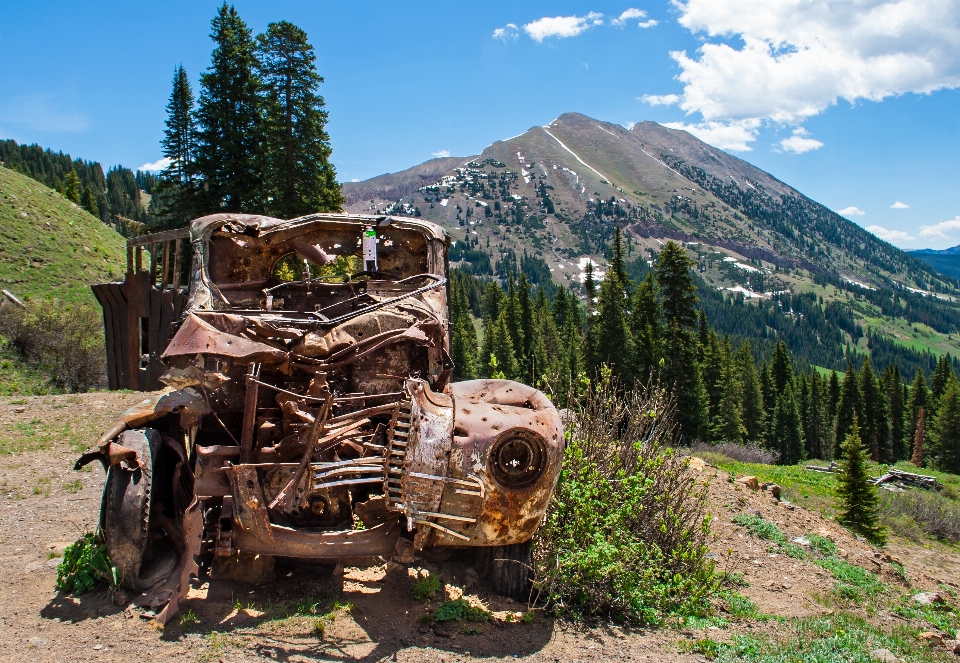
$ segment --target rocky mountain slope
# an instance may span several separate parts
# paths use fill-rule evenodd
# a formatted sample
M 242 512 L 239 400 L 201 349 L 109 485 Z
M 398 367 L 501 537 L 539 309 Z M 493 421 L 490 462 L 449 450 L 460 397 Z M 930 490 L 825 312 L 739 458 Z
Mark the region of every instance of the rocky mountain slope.
M 629 129 L 569 112 L 545 126 L 536 126 L 519 136 L 492 144 L 478 156 L 432 160 L 406 171 L 344 186 L 350 210 L 421 214 L 450 228 L 456 238 L 477 236 L 494 262 L 509 251 L 543 254 L 557 281 L 572 279 L 578 271 L 569 263 L 602 254 L 616 224 L 627 228 L 635 248 L 655 250 L 666 238 L 699 243 L 704 270 L 723 260 L 742 265 L 740 278 L 725 279 L 752 288 L 749 275 L 798 267 L 809 274 L 825 273 L 870 287 L 903 285 L 914 289 L 954 292 L 957 284 L 914 257 L 881 240 L 756 167 L 704 143 L 686 132 L 667 128 L 653 122 L 641 122 Z

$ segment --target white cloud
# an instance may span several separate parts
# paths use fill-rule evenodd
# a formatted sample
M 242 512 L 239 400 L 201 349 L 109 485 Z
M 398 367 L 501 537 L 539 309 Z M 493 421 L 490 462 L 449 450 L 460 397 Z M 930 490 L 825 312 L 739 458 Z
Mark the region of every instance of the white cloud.
M 807 137 L 810 133 L 801 127 L 797 127 L 793 132 L 791 137 L 781 140 L 779 143 L 784 150 L 795 154 L 799 154 L 818 149 L 824 145 L 821 141 Z
M 691 32 L 705 34 L 705 41 L 692 57 L 682 50 L 670 53 L 679 66 L 683 91 L 676 103 L 689 114 L 699 114 L 704 122 L 724 122 L 752 120 L 797 126 L 843 99 L 853 104 L 861 100 L 880 101 L 887 97 L 909 93 L 925 94 L 940 89 L 960 86 L 960 3 L 944 0 L 864 0 L 841 2 L 822 0 L 671 0 L 680 13 L 679 22 Z
M 504 27 L 495 29 L 493 33 L 493 38 L 503 40 L 501 41 L 514 40 L 519 36 L 519 32 L 516 24 L 509 23 Z
M 872 225 L 865 228 L 878 237 L 891 243 L 912 241 L 916 239 L 904 231 L 892 230 L 876 225 Z
M 449 157 L 451 153 L 447 150 L 440 150 L 431 154 L 433 155 L 431 156 L 438 157 Z
M 664 126 L 675 129 L 685 130 L 707 143 L 724 150 L 739 151 L 752 151 L 749 143 L 756 139 L 757 131 L 761 122 L 753 120 L 730 122 L 703 122 L 695 124 L 687 124 L 680 122 L 665 123 Z
M 353 178 L 349 181 L 354 182 L 359 182 L 359 179 L 357 178 Z
M 638 98 L 639 101 L 653 106 L 662 105 L 672 105 L 678 103 L 680 100 L 680 96 L 675 94 L 661 95 L 650 95 L 648 94 Z
M 642 10 L 634 8 L 630 8 L 622 12 L 620 16 L 611 20 L 610 24 L 614 26 L 624 26 L 628 20 L 635 19 L 642 19 L 646 17 L 646 12 Z M 641 23 L 637 23 L 641 27 L 649 27 Z M 651 22 L 656 25 L 656 20 Z M 648 24 L 651 21 L 647 21 Z
M 143 171 L 158 172 L 166 169 L 171 163 L 171 159 L 164 157 L 156 161 L 143 164 L 137 169 Z
M 591 12 L 584 16 L 568 16 L 544 17 L 523 26 L 523 30 L 538 43 L 549 37 L 558 37 L 563 38 L 577 36 L 592 26 L 603 24 L 601 13 Z
M 955 237 L 957 232 L 960 231 L 960 214 L 953 219 L 933 225 L 922 225 L 919 233 L 920 237 L 928 237 L 951 238 Z
M 649 19 L 649 20 L 638 23 L 638 27 L 643 29 L 653 27 L 658 25 L 659 21 L 653 19 Z
M 891 205 L 890 208 L 893 209 L 907 209 L 911 206 L 907 204 L 900 201 L 897 201 Z
M 836 211 L 836 213 L 840 215 L 845 217 L 854 216 L 864 216 L 866 213 L 855 206 L 850 206 Z

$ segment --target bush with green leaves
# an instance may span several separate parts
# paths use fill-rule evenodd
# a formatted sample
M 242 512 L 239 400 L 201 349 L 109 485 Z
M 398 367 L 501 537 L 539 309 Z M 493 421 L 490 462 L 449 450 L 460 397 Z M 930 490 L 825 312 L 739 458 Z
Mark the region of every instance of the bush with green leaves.
M 0 333 L 26 361 L 48 377 L 55 388 L 68 391 L 83 392 L 106 385 L 106 359 L 102 315 L 93 304 L 66 304 L 52 298 L 51 300 L 28 300 L 22 308 L 7 302 L 0 306 Z
M 93 590 L 101 581 L 116 586 L 119 582 L 116 568 L 111 563 L 105 545 L 99 533 L 89 532 L 65 549 L 62 562 L 58 565 L 56 585 L 59 590 L 78 596 Z
M 709 517 L 705 511 L 706 486 L 688 472 L 688 460 L 674 451 L 678 433 L 674 418 L 675 408 L 663 389 L 651 384 L 646 389 L 624 390 L 606 375 L 598 384 L 588 386 L 582 395 L 574 398 L 569 408 L 565 456 L 554 498 L 537 536 L 534 549 L 535 585 L 541 599 L 555 612 L 584 616 L 601 615 L 637 623 L 659 623 L 668 615 L 695 614 L 707 610 L 707 597 L 718 589 L 720 581 L 708 556 Z

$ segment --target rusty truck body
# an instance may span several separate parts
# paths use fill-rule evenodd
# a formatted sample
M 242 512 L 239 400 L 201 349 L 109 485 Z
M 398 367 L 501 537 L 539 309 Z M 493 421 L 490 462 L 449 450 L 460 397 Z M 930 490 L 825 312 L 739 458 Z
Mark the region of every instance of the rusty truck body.
M 140 593 L 139 603 L 157 610 L 160 622 L 170 619 L 203 560 L 257 556 L 326 561 L 392 555 L 402 539 L 420 553 L 437 548 L 487 550 L 494 588 L 515 596 L 526 588 L 531 539 L 543 517 L 558 476 L 564 447 L 558 412 L 542 392 L 509 380 L 451 381 L 447 272 L 448 237 L 439 226 L 414 218 L 321 214 L 286 220 L 251 215 L 219 214 L 196 219 L 187 228 L 129 239 L 126 280 L 92 287 L 104 311 L 110 388 L 165 391 L 124 412 L 76 466 L 99 460 L 107 472 L 99 526 L 124 586 Z

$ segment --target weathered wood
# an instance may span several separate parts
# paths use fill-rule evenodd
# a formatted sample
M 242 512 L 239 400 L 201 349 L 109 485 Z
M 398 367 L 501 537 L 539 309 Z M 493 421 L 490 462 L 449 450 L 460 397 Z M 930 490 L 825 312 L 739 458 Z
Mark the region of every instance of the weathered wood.
M 183 228 L 159 232 L 126 239 L 128 247 L 143 246 L 150 244 L 189 237 L 189 228 Z
M 163 242 L 163 257 L 162 268 L 163 272 L 160 281 L 161 287 L 165 287 L 170 281 L 169 266 L 170 249 L 171 241 L 167 241 Z
M 114 308 L 112 302 L 104 290 L 112 284 L 94 285 L 91 288 L 96 299 L 101 306 L 103 312 L 105 341 L 106 345 L 107 370 L 108 388 L 112 390 L 119 389 L 119 382 L 117 374 L 117 360 L 115 352 L 116 345 L 114 323 Z
M 171 287 L 175 288 L 179 287 L 180 277 L 182 269 L 181 265 L 182 255 L 182 248 L 181 250 L 182 241 L 178 239 L 175 242 L 174 265 L 174 270 L 171 282 Z
M 940 490 L 942 487 L 936 478 L 932 476 L 915 474 L 894 468 L 890 468 L 881 476 L 871 481 L 876 485 L 887 483 L 894 483 L 907 485 L 928 490 Z

